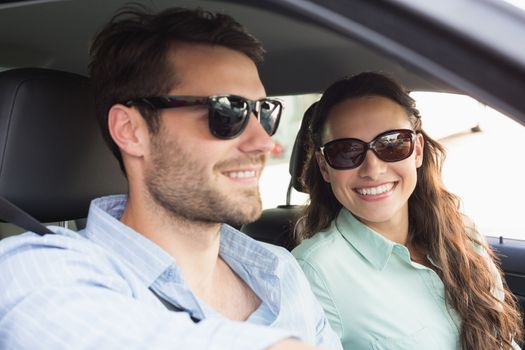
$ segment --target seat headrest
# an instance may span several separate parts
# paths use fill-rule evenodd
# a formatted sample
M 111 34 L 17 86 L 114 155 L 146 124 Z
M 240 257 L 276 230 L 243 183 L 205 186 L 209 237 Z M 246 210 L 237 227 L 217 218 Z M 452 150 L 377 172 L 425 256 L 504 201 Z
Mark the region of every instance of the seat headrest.
M 304 114 L 299 131 L 298 131 L 291 154 L 289 166 L 289 172 L 291 176 L 291 183 L 294 189 L 300 192 L 307 193 L 306 189 L 301 182 L 300 178 L 304 169 L 306 158 L 306 151 L 308 132 L 310 121 L 314 114 L 317 103 L 316 101 L 308 108 Z
M 103 141 L 95 114 L 88 79 L 79 75 L 52 70 L 31 68 L 32 69 L 18 69 L 0 72 L 0 194 L 42 222 L 64 221 L 85 217 L 91 200 L 96 197 L 109 194 L 126 192 L 126 181 L 120 170 L 117 162 Z

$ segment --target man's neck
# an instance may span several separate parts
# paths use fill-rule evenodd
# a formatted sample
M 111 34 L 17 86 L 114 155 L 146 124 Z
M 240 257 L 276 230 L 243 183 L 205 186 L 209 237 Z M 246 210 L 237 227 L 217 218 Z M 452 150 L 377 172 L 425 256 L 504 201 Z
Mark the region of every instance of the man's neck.
M 165 209 L 149 204 L 145 206 L 143 202 L 138 203 L 129 199 L 121 219 L 123 223 L 157 244 L 169 254 L 174 257 L 178 266 L 182 271 L 186 283 L 195 295 L 227 318 L 235 320 L 246 320 L 257 308 L 261 302 L 257 295 L 250 288 L 231 268 L 219 255 L 220 239 L 220 224 L 211 224 L 199 222 L 195 222 L 166 213 Z
M 220 239 L 220 224 L 213 224 L 193 221 L 179 217 L 171 213 L 167 213 L 165 209 L 155 204 L 150 203 L 146 205 L 141 201 L 135 201 L 130 197 L 120 221 L 133 229 L 158 245 L 175 259 L 178 266 L 182 271 L 187 284 L 192 288 L 203 288 L 211 284 L 218 264 Z

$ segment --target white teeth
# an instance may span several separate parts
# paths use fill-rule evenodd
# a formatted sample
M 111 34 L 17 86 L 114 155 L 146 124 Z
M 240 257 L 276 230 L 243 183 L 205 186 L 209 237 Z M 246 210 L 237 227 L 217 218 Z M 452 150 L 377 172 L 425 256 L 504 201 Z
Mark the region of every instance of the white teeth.
M 249 171 L 245 171 L 231 172 L 227 173 L 228 176 L 232 178 L 248 178 L 255 177 L 256 172 L 253 170 Z
M 390 190 L 394 187 L 394 183 L 392 182 L 390 183 L 375 187 L 363 188 L 356 188 L 356 190 L 359 194 L 364 195 L 379 195 L 386 192 Z

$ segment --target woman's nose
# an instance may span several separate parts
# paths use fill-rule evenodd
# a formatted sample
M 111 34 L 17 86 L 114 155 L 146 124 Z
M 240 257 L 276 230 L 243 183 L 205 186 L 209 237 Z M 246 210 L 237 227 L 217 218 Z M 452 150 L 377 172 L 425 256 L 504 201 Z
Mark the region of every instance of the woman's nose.
M 378 180 L 379 176 L 385 173 L 387 165 L 385 162 L 378 158 L 374 152 L 369 149 L 366 154 L 365 158 L 358 170 L 359 177 L 368 178 L 374 180 Z

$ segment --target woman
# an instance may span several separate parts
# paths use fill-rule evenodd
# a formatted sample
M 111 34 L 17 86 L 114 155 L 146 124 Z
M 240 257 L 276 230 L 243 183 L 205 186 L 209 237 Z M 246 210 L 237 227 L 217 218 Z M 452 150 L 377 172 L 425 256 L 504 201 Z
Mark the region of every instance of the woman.
M 305 272 L 333 327 L 341 338 L 345 349 L 437 349 L 519 349 L 512 339 L 521 339 L 521 320 L 514 296 L 502 285 L 501 273 L 494 263 L 493 254 L 473 225 L 459 212 L 459 199 L 445 189 L 440 176 L 445 150 L 422 130 L 420 116 L 414 101 L 401 86 L 385 76 L 374 73 L 365 73 L 336 82 L 330 86 L 319 101 L 310 123 L 306 162 L 302 180 L 311 197 L 299 233 L 304 240 L 293 252 Z

